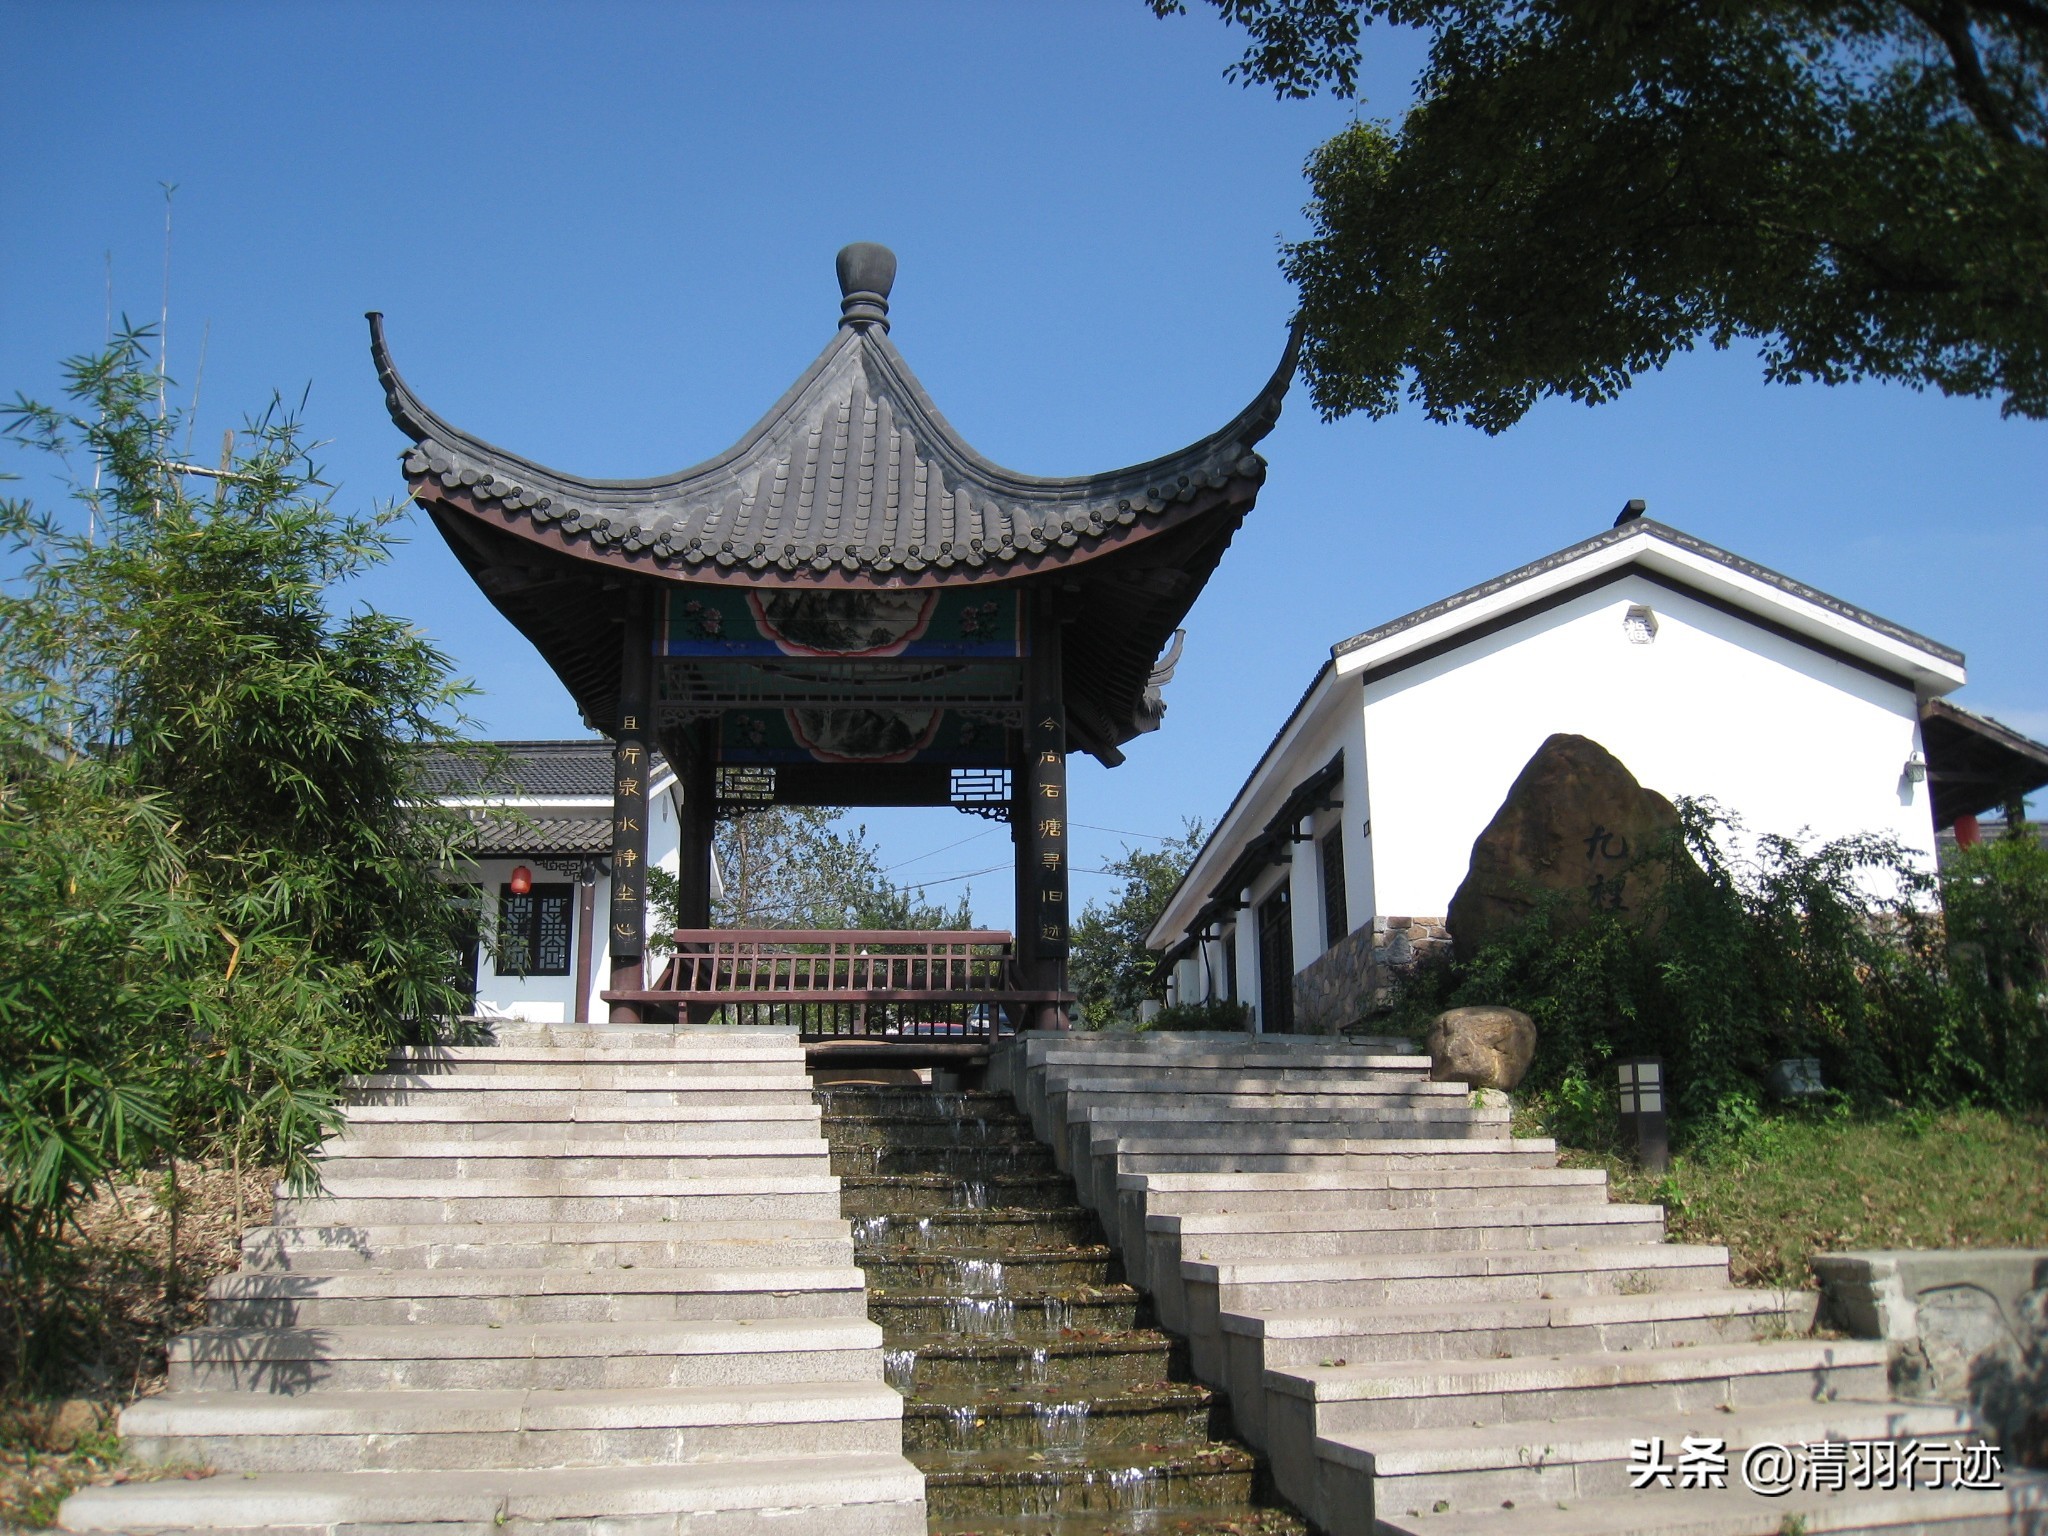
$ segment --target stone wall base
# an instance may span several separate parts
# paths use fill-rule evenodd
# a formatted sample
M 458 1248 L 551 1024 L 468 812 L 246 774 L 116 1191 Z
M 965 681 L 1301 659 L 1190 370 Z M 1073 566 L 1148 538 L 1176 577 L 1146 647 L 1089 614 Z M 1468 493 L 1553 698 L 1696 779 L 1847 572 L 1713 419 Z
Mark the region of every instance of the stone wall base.
M 1295 1032 L 1305 1034 L 1334 1034 L 1360 1023 L 1388 1002 L 1394 977 L 1400 970 L 1433 953 L 1449 951 L 1449 932 L 1441 918 L 1375 916 L 1370 926 L 1362 926 L 1296 974 L 1294 982 Z

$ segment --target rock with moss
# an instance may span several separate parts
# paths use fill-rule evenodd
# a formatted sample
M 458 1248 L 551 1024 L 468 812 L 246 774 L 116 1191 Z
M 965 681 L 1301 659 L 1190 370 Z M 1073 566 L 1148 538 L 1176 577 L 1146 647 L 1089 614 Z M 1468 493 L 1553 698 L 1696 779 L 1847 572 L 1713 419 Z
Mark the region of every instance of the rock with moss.
M 1461 1081 L 1481 1089 L 1510 1090 L 1522 1081 L 1533 1060 L 1537 1039 L 1536 1025 L 1527 1014 L 1507 1007 L 1460 1007 L 1441 1013 L 1431 1025 L 1426 1046 L 1432 1061 L 1432 1078 L 1439 1081 Z
M 1548 738 L 1523 768 L 1494 817 L 1475 842 L 1467 875 L 1450 902 L 1447 921 L 1456 958 L 1466 962 L 1493 938 L 1543 912 L 1558 931 L 1575 926 L 1597 911 L 1641 918 L 1649 913 L 1668 866 L 1646 856 L 1669 847 L 1679 834 L 1680 817 L 1671 800 L 1643 786 L 1615 756 L 1590 738 L 1560 732 Z

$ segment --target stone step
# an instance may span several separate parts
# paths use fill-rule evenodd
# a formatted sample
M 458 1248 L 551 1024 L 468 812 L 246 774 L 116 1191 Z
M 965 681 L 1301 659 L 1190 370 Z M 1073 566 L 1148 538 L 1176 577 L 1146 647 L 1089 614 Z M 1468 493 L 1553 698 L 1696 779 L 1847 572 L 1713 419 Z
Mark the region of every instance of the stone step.
M 1156 1385 L 1170 1378 L 1185 1355 L 1184 1347 L 1168 1334 L 1141 1329 L 1095 1338 L 1030 1342 L 1003 1340 L 963 1340 L 951 1335 L 910 1335 L 891 1341 L 885 1363 L 890 1384 L 909 1396 L 972 1387 L 1025 1395 L 1031 1400 L 1068 1400 L 1109 1391 Z
M 594 1391 L 319 1391 L 297 1396 L 266 1396 L 243 1392 L 176 1393 L 140 1400 L 124 1412 L 120 1428 L 130 1453 L 143 1463 L 196 1462 L 229 1471 L 294 1472 L 676 1464 L 787 1456 L 896 1453 L 900 1444 L 902 1399 L 879 1380 L 780 1386 L 732 1386 Z
M 1105 1048 L 1088 1051 L 1057 1051 L 1047 1054 L 1042 1067 L 1042 1079 L 1049 1087 L 1075 1075 L 1121 1072 L 1141 1077 L 1166 1072 L 1205 1070 L 1246 1075 L 1269 1073 L 1315 1073 L 1427 1075 L 1433 1064 L 1427 1055 L 1322 1046 L 1305 1046 L 1293 1049 L 1192 1047 L 1162 1052 L 1148 1047 L 1144 1049 Z
M 1239 1129 L 1255 1130 L 1261 1140 L 1338 1135 L 1364 1139 L 1400 1135 L 1460 1137 L 1489 1130 L 1498 1135 L 1509 1126 L 1508 1111 L 1487 1107 L 1475 1108 L 1463 1102 L 1429 1102 L 1361 1101 L 1329 1106 L 1213 1103 L 1180 1105 L 1172 1102 L 1138 1101 L 1082 1105 L 1068 1124 L 1068 1139 L 1158 1135 L 1162 1127 L 1174 1128 L 1184 1139 L 1220 1139 Z
M 1119 1178 L 1141 1173 L 1271 1173 L 1357 1170 L 1375 1167 L 1415 1169 L 1478 1166 L 1500 1169 L 1555 1166 L 1555 1144 L 1547 1139 L 1513 1139 L 1500 1133 L 1507 1127 L 1475 1124 L 1449 1128 L 1438 1122 L 1386 1122 L 1360 1135 L 1356 1126 L 1281 1127 L 1255 1125 L 1179 1126 L 1168 1132 L 1156 1126 L 1141 1132 L 1076 1124 L 1064 1144 L 1063 1163 L 1073 1173 L 1081 1200 L 1092 1208 L 1107 1209 L 1116 1199 Z
M 1294 1187 L 1163 1190 L 1127 1182 L 1147 1175 L 1119 1176 L 1118 1217 L 1125 1229 L 1148 1214 L 1169 1215 L 1333 1212 L 1464 1206 L 1513 1209 L 1523 1204 L 1600 1206 L 1608 1200 L 1607 1180 L 1600 1170 L 1554 1169 L 1470 1169 L 1452 1168 L 1393 1174 L 1334 1171 L 1326 1175 L 1283 1175 L 1301 1181 Z
M 866 1302 L 864 1272 L 854 1267 L 777 1268 L 492 1269 L 390 1269 L 311 1274 L 245 1271 L 216 1278 L 208 1288 L 208 1320 L 216 1327 L 267 1329 L 368 1325 L 553 1323 L 864 1316 Z
M 818 1134 L 819 1118 L 816 1105 L 800 1102 L 753 1106 L 737 1111 L 719 1106 L 634 1104 L 604 1108 L 568 1103 L 541 1106 L 501 1104 L 469 1094 L 442 1101 L 426 1094 L 410 1105 L 351 1105 L 344 1131 L 322 1145 L 405 1145 L 417 1139 L 440 1141 L 525 1140 L 623 1142 L 646 1140 L 701 1141 Z
M 923 1088 L 815 1086 L 813 1094 L 829 1119 L 845 1122 L 881 1119 L 931 1124 L 972 1123 L 979 1120 L 991 1123 L 1017 1124 L 1025 1122 L 1010 1094 L 987 1092 L 940 1092 Z
M 1123 1332 L 1141 1327 L 1145 1310 L 1140 1293 L 1128 1286 L 1108 1285 L 1082 1293 L 1014 1291 L 1000 1295 L 874 1292 L 870 1297 L 867 1316 L 882 1326 L 889 1337 L 917 1335 L 1047 1342 L 1075 1332 Z
M 961 1450 L 971 1445 L 1032 1451 L 1069 1451 L 1110 1445 L 1161 1444 L 1201 1440 L 1227 1432 L 1226 1417 L 1217 1393 L 1194 1384 L 1166 1384 L 1108 1392 L 1065 1401 L 1036 1396 L 1028 1400 L 989 1399 L 971 1392 L 923 1396 L 904 1403 L 903 1439 L 907 1452 Z
M 1419 1168 L 1480 1167 L 1555 1167 L 1556 1143 L 1546 1138 L 1508 1138 L 1496 1135 L 1476 1135 L 1469 1137 L 1302 1135 L 1284 1129 L 1266 1135 L 1252 1128 L 1222 1128 L 1212 1134 L 1201 1127 L 1182 1127 L 1170 1134 L 1100 1135 L 1100 1141 L 1113 1148 L 1121 1173 L 1278 1173 L 1394 1167 Z
M 349 1087 L 375 1091 L 394 1087 L 451 1085 L 473 1091 L 553 1086 L 566 1090 L 629 1091 L 644 1088 L 672 1091 L 693 1087 L 735 1089 L 809 1087 L 801 1056 L 700 1058 L 664 1053 L 595 1051 L 553 1054 L 530 1053 L 506 1059 L 497 1054 L 475 1059 L 393 1058 L 370 1071 L 344 1079 Z
M 898 1254 L 886 1256 L 862 1254 L 863 1268 L 869 1283 L 888 1295 L 911 1294 L 995 1295 L 1015 1291 L 1032 1293 L 1113 1285 L 1119 1264 L 1108 1245 L 1089 1244 L 1068 1249 L 1037 1254 L 1009 1249 L 972 1249 L 954 1244 L 939 1252 Z
M 262 1532 L 296 1536 L 344 1530 L 375 1536 L 414 1531 L 439 1536 L 521 1536 L 542 1531 L 631 1531 L 634 1536 L 687 1536 L 715 1530 L 718 1536 L 790 1536 L 925 1536 L 921 1475 L 900 1455 L 790 1457 L 686 1466 L 258 1474 L 187 1481 L 140 1482 L 81 1490 L 63 1508 L 67 1530 L 137 1533 L 171 1530 Z
M 533 1143 L 498 1141 L 424 1141 L 368 1147 L 354 1143 L 330 1143 L 323 1148 L 322 1178 L 330 1189 L 338 1178 L 472 1182 L 481 1178 L 579 1183 L 623 1179 L 718 1177 L 751 1173 L 821 1175 L 830 1172 L 828 1148 L 821 1138 L 815 1137 L 745 1140 L 736 1137 L 687 1146 L 658 1142 L 577 1142 L 556 1138 Z
M 616 1223 L 538 1222 L 441 1222 L 268 1227 L 251 1230 L 243 1239 L 244 1262 L 254 1270 L 323 1273 L 382 1268 L 508 1269 L 512 1268 L 615 1269 L 781 1264 L 793 1267 L 846 1266 L 853 1261 L 853 1243 L 847 1223 L 835 1216 L 819 1219 Z
M 488 1044 L 507 1047 L 527 1045 L 605 1046 L 631 1044 L 705 1046 L 738 1051 L 798 1046 L 801 1038 L 794 1026 L 762 1025 L 737 1026 L 725 1023 L 629 1022 L 600 1021 L 543 1023 L 515 1020 L 481 1021 Z
M 1343 1257 L 1560 1252 L 1570 1254 L 1587 1247 L 1617 1247 L 1651 1254 L 1665 1250 L 1662 1208 L 1580 1203 L 1555 1207 L 1427 1207 L 1399 1210 L 1147 1217 L 1143 1254 L 1127 1249 L 1126 1260 L 1154 1298 L 1163 1324 L 1197 1336 L 1197 1370 L 1214 1368 L 1207 1337 L 1215 1332 L 1210 1321 L 1222 1305 L 1207 1266 L 1237 1262 L 1311 1262 Z M 1256 1305 L 1231 1304 L 1231 1311 L 1261 1311 Z
M 290 1395 L 311 1391 L 520 1389 L 573 1390 L 804 1383 L 872 1379 L 880 1365 L 881 1331 L 863 1318 L 786 1319 L 418 1326 L 372 1326 L 271 1330 L 206 1328 L 180 1335 L 169 1345 L 169 1390 L 262 1392 Z
M 951 1120 L 892 1115 L 854 1117 L 832 1112 L 822 1116 L 822 1129 L 836 1147 L 852 1145 L 882 1145 L 904 1148 L 920 1147 L 943 1148 L 1040 1146 L 1028 1122 L 1018 1118 L 1002 1120 L 988 1119 Z
M 841 1178 L 843 1212 L 852 1219 L 884 1214 L 900 1216 L 950 1213 L 964 1209 L 1061 1210 L 1072 1206 L 1073 1186 L 1065 1176 L 1054 1174 L 1000 1176 L 964 1181 L 938 1174 L 912 1175 L 846 1175 Z
M 1199 1285 L 1215 1289 L 1219 1309 L 1244 1314 L 1315 1308 L 1409 1307 L 1687 1290 L 1709 1290 L 1727 1286 L 1728 1250 L 1720 1245 L 1663 1244 L 1587 1244 L 1569 1248 L 1387 1254 L 1352 1254 L 1304 1260 L 1216 1262 L 1184 1259 L 1181 1271 L 1192 1292 Z
M 391 1071 L 460 1070 L 491 1073 L 509 1070 L 529 1073 L 539 1068 L 574 1068 L 585 1065 L 624 1067 L 691 1065 L 708 1070 L 756 1073 L 793 1067 L 800 1072 L 804 1065 L 804 1050 L 796 1043 L 759 1042 L 739 1049 L 722 1042 L 702 1043 L 686 1039 L 671 1044 L 510 1045 L 446 1046 L 397 1050 L 389 1058 Z
M 1455 1304 L 1401 1309 L 1315 1310 L 1220 1314 L 1220 1332 L 1256 1344 L 1259 1369 L 1303 1368 L 1331 1361 L 1354 1364 L 1450 1359 L 1505 1358 L 1683 1347 L 1749 1340 L 1753 1328 L 1802 1331 L 1812 1325 L 1815 1293 L 1731 1288 L 1725 1289 Z
M 916 1458 L 925 1475 L 927 1509 L 940 1522 L 983 1521 L 996 1530 L 1007 1530 L 1009 1521 L 1023 1515 L 1097 1516 L 1122 1508 L 1196 1509 L 1209 1508 L 1243 1510 L 1251 1498 L 1259 1462 L 1240 1447 L 1224 1444 L 1181 1447 L 1106 1448 L 1076 1452 L 978 1450 L 968 1453 L 925 1451 Z
M 526 1108 L 565 1107 L 586 1108 L 677 1105 L 736 1111 L 757 1106 L 811 1104 L 810 1089 L 799 1075 L 714 1077 L 683 1073 L 670 1080 L 590 1068 L 587 1076 L 617 1078 L 617 1082 L 593 1082 L 587 1087 L 552 1073 L 485 1075 L 374 1074 L 351 1082 L 345 1096 L 350 1105 L 405 1106 L 432 1099 L 452 1103 L 488 1102 L 493 1105 Z
M 1517 1360 L 1448 1360 L 1267 1371 L 1269 1436 L 1276 1446 L 1291 1438 L 1301 1442 L 1381 1429 L 1418 1429 L 1531 1420 L 1713 1412 L 1724 1402 L 1736 1407 L 1838 1396 L 1872 1398 L 1885 1395 L 1887 1356 L 1883 1341 L 1794 1341 L 1790 1342 Z M 1309 1433 L 1289 1435 L 1284 1419 L 1307 1416 Z
M 1741 1454 L 1753 1446 L 1910 1439 L 1972 1443 L 1979 1440 L 1966 1409 L 1949 1405 L 1842 1399 L 1832 1402 L 1801 1402 L 1703 1413 L 1669 1421 L 1648 1421 L 1638 1416 L 1577 1419 L 1478 1427 L 1442 1427 L 1326 1437 L 1318 1445 L 1318 1457 L 1342 1479 L 1369 1475 L 1382 1516 L 1492 1512 L 1508 1501 L 1530 1511 L 1569 1501 L 1629 1494 L 1632 1443 L 1653 1436 L 1665 1439 L 1665 1459 L 1674 1462 L 1687 1435 L 1722 1441 L 1729 1450 L 1728 1482 L 1740 1482 Z M 1639 1491 L 1645 1510 L 1675 1489 L 1656 1487 Z
M 1463 1206 L 1503 1209 L 1521 1201 L 1599 1206 L 1607 1201 L 1606 1177 L 1601 1170 L 1516 1167 L 1473 1167 L 1401 1169 L 1395 1164 L 1359 1168 L 1342 1167 L 1324 1172 L 1165 1174 L 1119 1174 L 1112 1225 L 1114 1238 L 1125 1251 L 1141 1251 L 1148 1214 L 1172 1214 L 1378 1210 Z
M 602 1053 L 591 1053 L 593 1059 L 552 1063 L 545 1061 L 498 1061 L 409 1064 L 345 1078 L 348 1089 L 369 1093 L 408 1088 L 444 1088 L 466 1092 L 548 1091 L 553 1092 L 745 1092 L 762 1089 L 810 1088 L 801 1062 L 679 1060 L 628 1064 L 603 1059 Z
M 2010 1478 L 2006 1492 L 1931 1491 L 1795 1493 L 1780 1497 L 1757 1494 L 1739 1486 L 1716 1490 L 1661 1490 L 1602 1499 L 1560 1500 L 1536 1507 L 1463 1514 L 1450 1513 L 1385 1519 L 1375 1527 L 1337 1525 L 1330 1536 L 1782 1536 L 1792 1530 L 1813 1536 L 2010 1536 L 2030 1531 L 2021 1499 L 2031 1498 L 2033 1511 L 2048 1509 L 2048 1488 L 2015 1495 Z
M 1814 1293 L 1724 1289 L 1530 1300 L 1444 1303 L 1403 1308 L 1229 1312 L 1210 1318 L 1204 1305 L 1194 1310 L 1192 1349 L 1197 1363 L 1229 1382 L 1236 1419 L 1253 1445 L 1267 1444 L 1265 1375 L 1266 1371 L 1455 1359 L 1486 1360 L 1729 1345 L 1805 1332 L 1813 1324 Z
M 1530 1205 L 1603 1207 L 1609 1198 L 1605 1177 L 1597 1170 L 1519 1170 L 1507 1171 L 1448 1169 L 1405 1175 L 1358 1176 L 1346 1182 L 1340 1172 L 1320 1187 L 1272 1190 L 1132 1191 L 1120 1188 L 1120 1204 L 1131 1199 L 1143 1215 L 1197 1217 L 1206 1214 L 1224 1215 L 1325 1216 L 1333 1219 L 1341 1213 L 1453 1207 L 1514 1211 Z M 1551 1173 L 1593 1176 L 1552 1179 L 1540 1177 Z
M 279 1196 L 275 1224 L 304 1226 L 413 1224 L 433 1222 L 538 1223 L 640 1222 L 759 1219 L 826 1219 L 839 1214 L 839 1180 L 822 1175 L 780 1177 L 772 1175 L 641 1181 L 593 1181 L 584 1185 L 561 1185 L 559 1194 L 548 1192 L 552 1180 L 467 1180 L 458 1192 L 408 1180 L 328 1180 L 330 1193 L 306 1198 Z
M 1185 1105 L 1191 1107 L 1252 1106 L 1323 1108 L 1359 1104 L 1439 1104 L 1472 1108 L 1472 1091 L 1466 1084 L 1398 1076 L 1293 1077 L 1242 1076 L 1219 1073 L 1201 1079 L 1191 1075 L 1153 1074 L 1116 1077 L 1079 1077 L 1047 1086 L 1047 1102 L 1056 1112 L 1062 1104 L 1069 1119 L 1085 1107 L 1126 1102 Z
M 907 1148 L 848 1146 L 835 1148 L 829 1161 L 831 1171 L 843 1177 L 891 1175 L 941 1174 L 949 1178 L 981 1181 L 1019 1176 L 1058 1177 L 1058 1169 L 1049 1149 L 1034 1143 L 1025 1147 Z
M 1588 1244 L 1662 1244 L 1664 1232 L 1663 1210 L 1655 1206 L 1579 1203 L 1554 1206 L 1495 1207 L 1459 1206 L 1402 1209 L 1147 1216 L 1146 1225 L 1154 1272 L 1159 1264 L 1158 1243 L 1162 1238 L 1174 1247 L 1168 1256 L 1177 1266 L 1188 1259 L 1218 1263 L 1345 1254 L 1430 1252 L 1447 1250 L 1571 1248 Z
M 876 1214 L 859 1217 L 853 1223 L 855 1244 L 864 1264 L 871 1255 L 883 1260 L 954 1248 L 979 1251 L 1001 1246 L 1012 1251 L 1092 1247 L 1102 1236 L 1095 1216 L 1072 1206 L 1042 1210 L 954 1209 L 915 1215 Z

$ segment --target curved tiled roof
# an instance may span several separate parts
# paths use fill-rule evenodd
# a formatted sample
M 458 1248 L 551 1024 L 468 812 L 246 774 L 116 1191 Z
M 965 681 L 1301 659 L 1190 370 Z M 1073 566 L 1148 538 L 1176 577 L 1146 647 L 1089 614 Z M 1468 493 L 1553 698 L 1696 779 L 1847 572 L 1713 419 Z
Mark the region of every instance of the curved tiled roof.
M 519 817 L 482 815 L 475 819 L 475 832 L 465 851 L 473 858 L 578 855 L 609 855 L 613 846 L 613 824 L 609 810 L 582 816 Z
M 425 754 L 421 766 L 423 788 L 435 795 L 610 798 L 613 782 L 613 744 L 606 738 L 555 740 L 518 740 L 478 743 L 473 749 L 436 749 Z
M 415 496 L 468 512 L 570 554 L 688 580 L 918 586 L 1016 576 L 1051 565 L 1073 565 L 1140 538 L 1202 504 L 1247 504 L 1267 469 L 1254 447 L 1274 426 L 1295 368 L 1300 334 L 1293 332 L 1279 366 L 1255 399 L 1225 427 L 1177 453 L 1107 474 L 1067 478 L 1030 477 L 997 466 L 971 449 L 941 415 L 879 323 L 850 319 L 796 384 L 734 447 L 688 470 L 645 480 L 588 480 L 538 465 L 453 427 L 424 405 L 398 374 L 385 343 L 381 315 L 370 314 L 372 352 L 393 420 L 412 441 L 402 460 Z

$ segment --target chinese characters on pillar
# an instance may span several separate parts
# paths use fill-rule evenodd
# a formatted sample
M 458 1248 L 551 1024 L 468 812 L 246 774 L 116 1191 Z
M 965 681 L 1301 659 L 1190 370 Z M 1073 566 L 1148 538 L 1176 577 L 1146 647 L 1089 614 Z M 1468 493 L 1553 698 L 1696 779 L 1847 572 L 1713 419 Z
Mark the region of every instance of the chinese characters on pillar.
M 1039 957 L 1064 958 L 1068 951 L 1069 920 L 1068 903 L 1066 767 L 1063 723 L 1049 714 L 1030 726 L 1023 802 L 1017 809 L 1029 830 L 1035 854 L 1030 883 L 1035 911 L 1019 915 L 1020 926 L 1030 923 Z
M 615 959 L 635 959 L 644 952 L 646 888 L 647 806 L 650 753 L 640 715 L 623 715 L 615 740 L 611 895 L 611 950 Z

